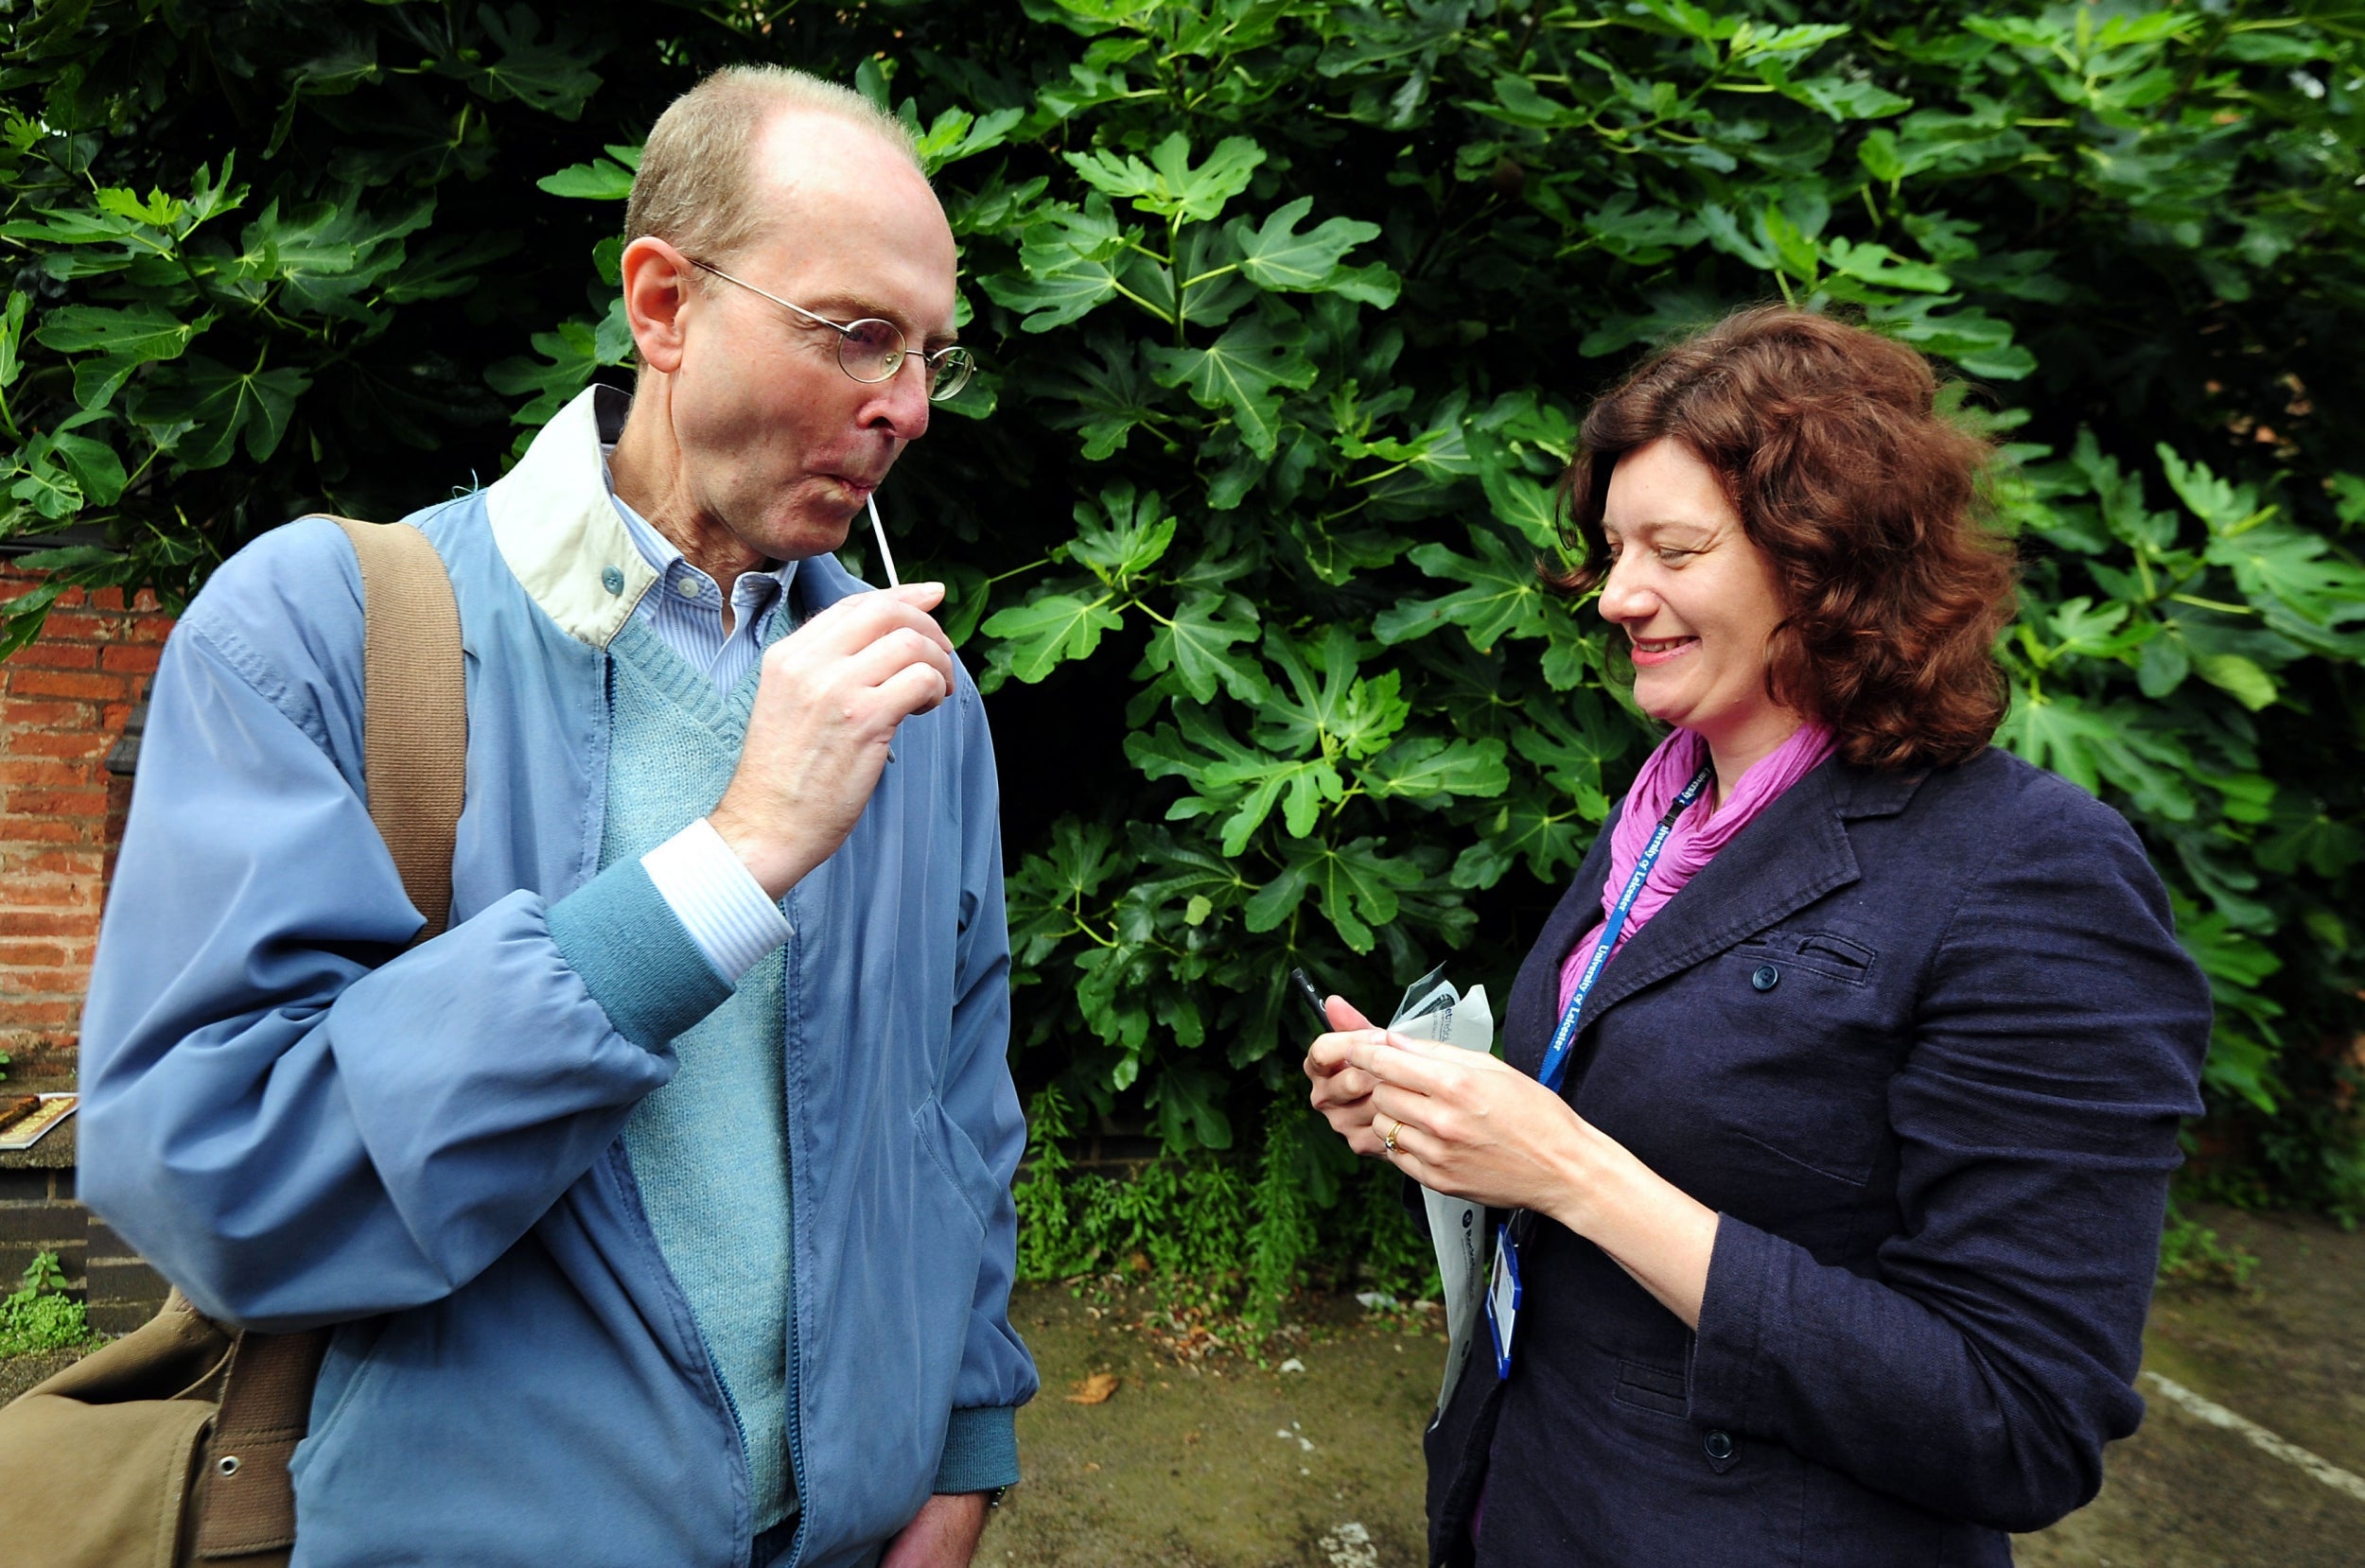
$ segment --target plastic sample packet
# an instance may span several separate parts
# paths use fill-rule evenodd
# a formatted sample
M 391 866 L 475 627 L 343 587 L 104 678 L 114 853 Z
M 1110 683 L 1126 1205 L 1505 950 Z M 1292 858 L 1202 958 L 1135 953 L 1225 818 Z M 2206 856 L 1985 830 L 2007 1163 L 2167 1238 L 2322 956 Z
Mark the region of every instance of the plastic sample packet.
M 1441 1416 L 1468 1363 L 1480 1325 L 1480 1305 L 1490 1263 L 1488 1233 L 1482 1205 L 1423 1189 L 1424 1207 L 1441 1280 L 1448 1331 L 1448 1351 L 1433 1422 Z M 1495 1019 L 1483 985 L 1474 987 L 1464 996 L 1447 980 L 1441 967 L 1409 986 L 1389 1029 L 1392 1033 L 1485 1053 L 1492 1048 Z

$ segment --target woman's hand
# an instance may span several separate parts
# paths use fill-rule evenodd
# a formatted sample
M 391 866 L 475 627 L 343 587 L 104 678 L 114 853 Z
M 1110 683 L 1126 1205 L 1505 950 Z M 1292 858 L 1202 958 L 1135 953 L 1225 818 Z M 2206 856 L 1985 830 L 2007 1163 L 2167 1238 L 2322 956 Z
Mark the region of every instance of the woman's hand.
M 1587 1135 L 1606 1145 L 1561 1098 L 1491 1054 L 1369 1029 L 1323 1037 L 1316 1044 L 1307 1067 L 1337 1059 L 1331 1082 L 1352 1072 L 1363 1092 L 1359 1106 L 1369 1147 L 1349 1139 L 1358 1151 L 1378 1154 L 1433 1191 L 1501 1208 L 1528 1208 L 1561 1218 L 1588 1178 L 1583 1159 Z
M 1567 1139 L 1580 1124 L 1566 1103 L 1489 1054 L 1412 1039 L 1377 1029 L 1342 998 L 1332 996 L 1324 1003 L 1335 1031 L 1317 1037 L 1305 1059 L 1313 1106 L 1358 1156 L 1387 1158 L 1432 1190 L 1504 1207 L 1551 1208 L 1537 1199 L 1553 1188 L 1545 1149 Z M 1393 1079 L 1384 1084 L 1372 1064 L 1391 1054 Z
M 1697 1328 L 1717 1228 L 1717 1214 L 1661 1177 L 1540 1083 L 1489 1054 L 1365 1028 L 1319 1037 L 1305 1067 L 1316 1082 L 1315 1104 L 1359 1153 L 1376 1153 L 1432 1191 L 1500 1208 L 1534 1210 L 1592 1241 L 1688 1325 Z
M 1380 1137 L 1371 1130 L 1375 1111 L 1369 1097 L 1375 1082 L 1367 1073 L 1346 1062 L 1347 1043 L 1358 1037 L 1356 1034 L 1331 1033 L 1319 1037 L 1305 1058 L 1305 1071 L 1312 1081 L 1311 1103 L 1357 1154 L 1369 1157 L 1382 1154 Z M 1362 1015 L 1341 997 L 1332 996 L 1325 1001 L 1325 1012 L 1335 1030 L 1380 1036 Z

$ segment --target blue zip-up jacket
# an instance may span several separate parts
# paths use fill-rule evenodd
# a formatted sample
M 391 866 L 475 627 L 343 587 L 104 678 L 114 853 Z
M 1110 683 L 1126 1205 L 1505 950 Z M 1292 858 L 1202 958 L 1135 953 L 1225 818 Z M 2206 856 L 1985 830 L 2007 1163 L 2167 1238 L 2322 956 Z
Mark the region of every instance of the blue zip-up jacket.
M 742 1565 L 751 1551 L 750 1485 L 731 1411 L 645 1216 L 619 1135 L 635 1105 L 674 1072 L 669 1041 L 727 993 L 636 861 L 598 871 L 608 742 L 607 647 L 655 580 L 609 502 L 595 444 L 621 421 L 622 398 L 594 391 L 569 406 L 503 480 L 415 516 L 449 568 L 463 620 L 469 732 L 449 930 L 405 952 L 421 922 L 368 815 L 363 774 L 362 619 L 358 566 L 340 530 L 317 518 L 276 530 L 221 566 L 174 633 L 156 678 L 136 789 L 95 967 L 82 1047 L 81 1194 L 203 1311 L 271 1332 L 339 1323 L 296 1462 L 297 1565 Z M 1016 1237 L 1010 1185 L 1025 1132 L 1007 1061 L 1008 961 L 992 756 L 976 689 L 964 676 L 953 700 L 901 725 L 895 757 L 850 839 L 790 893 L 784 1041 L 795 1254 L 789 1349 L 791 1462 L 803 1512 L 785 1564 L 865 1564 L 935 1490 L 980 1490 L 1015 1477 L 1013 1413 L 1038 1381 L 1007 1315 Z M 826 555 L 801 565 L 795 588 L 807 615 L 863 586 Z

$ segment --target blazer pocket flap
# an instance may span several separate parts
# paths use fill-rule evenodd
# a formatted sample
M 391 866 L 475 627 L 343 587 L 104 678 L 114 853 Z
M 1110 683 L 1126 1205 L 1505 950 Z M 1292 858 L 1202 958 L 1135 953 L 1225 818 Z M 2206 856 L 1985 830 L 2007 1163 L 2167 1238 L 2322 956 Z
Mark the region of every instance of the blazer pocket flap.
M 1613 1397 L 1619 1402 L 1680 1418 L 1688 1417 L 1689 1405 L 1687 1381 L 1681 1369 L 1660 1368 L 1621 1359 L 1619 1363 L 1618 1378 Z

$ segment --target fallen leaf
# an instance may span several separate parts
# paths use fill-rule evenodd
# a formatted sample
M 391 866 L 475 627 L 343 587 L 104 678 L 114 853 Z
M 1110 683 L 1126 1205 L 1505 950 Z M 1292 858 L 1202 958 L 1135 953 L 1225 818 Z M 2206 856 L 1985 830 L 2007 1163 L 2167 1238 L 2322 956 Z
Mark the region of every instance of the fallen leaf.
M 1086 1472 L 1097 1472 L 1102 1467 L 1096 1462 L 1087 1462 L 1083 1468 Z
M 1196 1430 L 1184 1433 L 1182 1440 L 1187 1445 L 1197 1445 L 1201 1439 L 1201 1434 Z
M 1073 1390 L 1066 1398 L 1069 1402 L 1090 1405 L 1096 1405 L 1107 1402 L 1118 1388 L 1120 1381 L 1116 1375 L 1105 1371 L 1095 1373 L 1072 1385 Z

